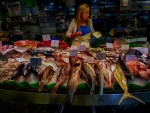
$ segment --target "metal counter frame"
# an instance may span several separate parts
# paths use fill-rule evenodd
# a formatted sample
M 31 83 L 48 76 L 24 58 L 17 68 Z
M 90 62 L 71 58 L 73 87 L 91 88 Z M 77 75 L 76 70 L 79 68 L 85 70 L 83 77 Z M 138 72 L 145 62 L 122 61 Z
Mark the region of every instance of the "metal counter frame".
M 62 105 L 66 104 L 67 100 L 67 95 L 65 94 L 56 94 L 44 93 L 34 92 L 22 91 L 10 90 L 4 89 L 0 89 L 0 100 L 5 101 L 13 101 L 24 102 L 36 104 L 53 104 Z M 75 94 L 73 100 L 72 105 L 77 106 L 75 105 L 82 106 L 92 106 L 109 105 L 118 105 L 118 103 L 123 94 L 124 93 L 115 93 L 113 94 L 103 94 L 103 96 L 101 96 L 98 94 L 91 95 L 87 94 Z M 144 101 L 145 103 L 150 102 L 150 91 L 142 91 L 140 92 L 136 92 L 130 93 Z M 129 98 L 125 100 L 120 104 L 138 104 L 141 103 L 133 99 Z

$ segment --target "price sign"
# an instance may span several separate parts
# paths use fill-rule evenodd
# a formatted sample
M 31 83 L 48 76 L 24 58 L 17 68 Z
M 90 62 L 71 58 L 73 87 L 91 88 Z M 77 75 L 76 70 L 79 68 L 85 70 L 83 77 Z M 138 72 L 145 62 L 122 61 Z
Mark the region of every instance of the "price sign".
M 88 57 L 84 60 L 88 63 L 93 63 L 94 61 L 94 57 Z
M 136 58 L 136 56 L 134 55 L 126 55 L 126 61 L 135 60 Z
M 51 47 L 59 47 L 59 40 L 51 40 Z
M 27 61 L 23 58 L 17 58 L 15 59 L 19 62 L 22 62 Z
M 56 76 L 59 76 L 61 68 L 57 67 L 56 74 Z
M 85 45 L 88 49 L 90 46 L 89 42 L 81 42 L 81 45 Z
M 35 67 L 40 66 L 42 61 L 41 58 L 30 58 L 30 63 L 32 67 Z
M 129 44 L 125 44 L 127 45 L 122 45 L 121 50 L 129 50 Z
M 46 35 L 42 35 L 43 41 L 49 41 L 50 39 L 50 34 L 44 34 Z
M 69 50 L 69 56 L 77 56 L 77 49 L 73 49 L 75 50 Z
M 139 48 L 138 50 L 143 54 L 148 54 L 149 50 L 148 48 Z
M 101 60 L 105 60 L 106 58 L 106 53 L 101 53 L 103 52 L 99 53 L 96 53 L 96 59 Z
M 78 51 L 86 51 L 87 49 L 85 45 L 81 45 L 78 47 Z
M 113 48 L 113 44 L 111 43 L 106 43 L 106 47 L 109 48 Z
M 77 49 L 78 49 L 78 47 L 74 45 L 72 45 L 71 48 L 72 50 Z
M 0 41 L 0 48 L 2 45 L 2 41 Z

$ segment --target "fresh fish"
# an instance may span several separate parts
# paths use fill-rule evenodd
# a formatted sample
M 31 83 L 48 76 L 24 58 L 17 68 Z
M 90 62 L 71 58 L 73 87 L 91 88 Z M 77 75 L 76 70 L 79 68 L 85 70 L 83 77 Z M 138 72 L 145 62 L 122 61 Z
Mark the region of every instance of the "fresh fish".
M 58 87 L 66 82 L 69 78 L 70 67 L 70 63 L 67 64 L 67 65 L 62 68 L 61 68 L 59 76 L 58 75 L 57 81 L 54 87 L 51 92 L 54 94 L 56 94 Z
M 103 95 L 104 81 L 104 77 L 103 73 L 102 73 L 100 68 L 99 68 L 98 64 L 95 64 L 95 69 L 96 77 L 98 81 L 99 87 L 99 94 L 102 95 Z
M 12 79 L 16 79 L 14 78 L 20 75 L 23 75 L 23 69 L 25 65 L 23 62 L 22 64 L 21 64 L 14 70 L 12 75 L 11 78 Z
M 78 59 L 75 63 L 73 63 L 71 70 L 71 74 L 69 79 L 68 82 L 67 87 L 68 93 L 67 97 L 68 96 L 69 103 L 72 103 L 72 100 L 75 92 L 78 86 L 79 81 L 81 73 L 81 70 L 82 64 L 81 60 Z
M 126 65 L 122 58 L 122 52 L 120 52 L 119 55 L 118 59 L 121 67 L 126 77 L 130 79 L 131 80 L 135 79 L 134 78 L 133 74 L 131 73 L 129 69 Z
M 49 83 L 49 82 L 52 78 L 54 74 L 54 71 L 52 66 L 47 66 L 44 70 L 42 74 L 41 75 L 41 79 L 39 83 L 39 87 L 38 91 L 41 92 L 44 86 Z
M 28 72 L 25 76 L 25 78 L 26 82 L 30 84 L 34 84 L 39 82 L 39 78 L 38 74 L 35 70 L 31 69 L 29 70 L 28 71 Z
M 95 80 L 96 74 L 94 69 L 89 63 L 85 62 L 83 62 L 83 69 L 85 73 L 86 74 L 89 81 L 91 87 L 90 92 L 90 94 L 94 94 L 95 86 Z
M 117 81 L 124 92 L 124 93 L 119 102 L 118 105 L 120 105 L 124 99 L 125 100 L 126 98 L 130 98 L 129 97 L 137 100 L 144 104 L 145 104 L 143 101 L 136 97 L 132 95 L 128 92 L 128 88 L 127 81 L 123 72 L 120 66 L 121 65 L 116 65 L 116 68 L 114 72 L 114 76 L 116 80 Z

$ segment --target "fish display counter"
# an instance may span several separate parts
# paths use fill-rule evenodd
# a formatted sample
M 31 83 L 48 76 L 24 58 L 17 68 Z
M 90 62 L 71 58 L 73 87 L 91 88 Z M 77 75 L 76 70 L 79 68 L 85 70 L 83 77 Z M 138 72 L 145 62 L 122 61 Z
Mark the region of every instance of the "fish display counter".
M 129 49 L 129 45 L 124 45 L 119 47 L 112 43 L 106 43 L 106 45 L 102 47 L 92 48 L 84 44 L 76 46 L 69 47 L 66 43 L 57 40 L 53 41 L 44 41 L 40 42 L 27 40 L 23 40 L 14 42 L 14 45 L 8 45 L 0 46 L 0 100 L 5 101 L 13 100 L 26 102 L 38 104 L 54 104 L 63 105 L 67 103 L 74 105 L 82 105 L 86 106 L 99 105 L 117 105 L 124 104 L 141 103 L 145 104 L 145 103 L 150 101 L 149 95 L 150 91 L 150 60 L 149 49 L 148 47 L 132 48 Z

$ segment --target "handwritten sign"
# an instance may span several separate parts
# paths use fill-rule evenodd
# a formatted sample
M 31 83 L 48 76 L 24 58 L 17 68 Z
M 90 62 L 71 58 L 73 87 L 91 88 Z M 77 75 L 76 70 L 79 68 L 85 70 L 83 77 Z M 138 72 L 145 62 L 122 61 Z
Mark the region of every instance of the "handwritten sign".
M 106 47 L 109 48 L 113 48 L 113 44 L 111 43 L 106 43 Z
M 85 45 L 88 49 L 90 46 L 89 42 L 81 42 L 81 45 Z
M 42 35 L 43 41 L 48 41 L 52 38 L 50 38 L 50 34 L 44 34 L 46 35 Z
M 96 59 L 101 60 L 105 60 L 106 58 L 106 53 L 101 53 L 103 52 L 99 53 L 96 53 Z
M 51 40 L 51 47 L 59 47 L 59 40 Z
M 22 62 L 27 61 L 23 58 L 17 58 L 15 59 L 19 62 Z
M 77 49 L 72 49 L 74 50 L 69 50 L 69 56 L 77 56 L 77 51 L 78 53 Z
M 121 50 L 129 50 L 129 44 L 125 44 L 127 45 L 122 45 Z
M 32 67 L 35 67 L 40 66 L 42 61 L 41 58 L 30 58 L 30 62 Z
M 87 49 L 85 45 L 82 45 L 78 46 L 78 51 L 86 51 Z
M 87 57 L 85 60 L 85 62 L 89 63 L 93 63 L 94 61 L 94 57 Z
M 126 61 L 135 60 L 136 60 L 136 56 L 134 55 L 126 55 Z

